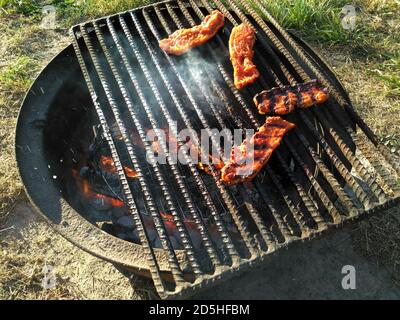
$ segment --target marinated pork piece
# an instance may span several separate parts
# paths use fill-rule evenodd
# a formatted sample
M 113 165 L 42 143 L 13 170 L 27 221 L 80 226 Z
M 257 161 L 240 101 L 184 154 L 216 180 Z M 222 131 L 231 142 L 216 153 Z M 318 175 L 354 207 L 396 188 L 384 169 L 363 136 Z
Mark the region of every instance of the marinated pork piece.
M 178 30 L 171 34 L 168 38 L 160 40 L 159 43 L 160 48 L 169 54 L 174 55 L 181 55 L 189 50 L 206 42 L 215 36 L 215 35 L 224 24 L 224 16 L 219 10 L 214 10 L 210 15 L 206 16 L 202 23 L 200 25 L 187 29 L 182 29 Z
M 270 158 L 273 152 L 280 144 L 285 134 L 296 126 L 280 117 L 268 117 L 264 125 L 260 127 L 258 131 L 249 140 L 245 139 L 240 146 L 235 146 L 232 150 L 231 157 L 222 169 L 221 172 L 221 180 L 228 185 L 232 185 L 244 182 L 251 181 L 265 165 Z
M 318 80 L 312 80 L 305 83 L 301 83 L 294 86 L 286 86 L 281 88 L 277 87 L 270 90 L 263 91 L 255 96 L 253 100 L 260 114 L 277 115 L 282 115 L 287 114 L 298 108 L 307 108 L 315 104 L 320 104 L 326 102 L 329 96 L 328 89 L 321 84 Z
M 245 24 L 240 24 L 232 29 L 229 41 L 229 47 L 230 57 L 234 70 L 234 84 L 237 89 L 241 89 L 253 82 L 258 78 L 260 74 L 253 62 L 254 53 L 253 49 L 255 42 L 255 31 L 249 26 Z

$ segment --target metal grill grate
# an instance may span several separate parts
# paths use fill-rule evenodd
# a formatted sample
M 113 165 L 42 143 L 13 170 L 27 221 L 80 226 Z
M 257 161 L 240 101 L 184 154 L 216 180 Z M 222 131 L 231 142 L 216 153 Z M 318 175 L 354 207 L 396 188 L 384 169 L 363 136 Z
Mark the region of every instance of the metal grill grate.
M 309 239 L 322 232 L 370 213 L 381 211 L 399 202 L 399 188 L 395 177 L 400 171 L 398 159 L 387 151 L 354 111 L 347 95 L 333 74 L 311 50 L 305 49 L 275 21 L 261 2 L 233 1 L 190 1 L 164 2 L 78 25 L 71 29 L 74 48 L 118 172 L 126 203 L 137 226 L 141 243 L 146 252 L 152 278 L 161 298 L 180 297 L 224 279 L 261 261 L 270 253 L 295 241 Z M 257 129 L 264 121 L 255 111 L 251 98 L 260 90 L 276 86 L 306 81 L 317 77 L 330 89 L 332 96 L 325 105 L 289 115 L 288 119 L 298 127 L 286 137 L 265 168 L 253 182 L 235 187 L 227 187 L 220 182 L 215 171 L 211 168 L 213 175 L 207 177 L 192 163 L 189 155 L 185 153 L 186 166 L 174 163 L 168 155 L 166 141 L 160 141 L 161 148 L 167 155 L 167 165 L 161 165 L 151 159 L 148 163 L 141 159 L 127 129 L 134 127 L 147 151 L 152 147 L 146 139 L 146 129 L 168 127 L 172 130 L 187 128 L 197 131 L 205 128 L 213 138 L 211 128 L 228 128 Z M 263 75 L 257 83 L 239 92 L 233 84 L 227 46 L 230 30 L 241 22 L 249 23 L 257 29 L 256 63 Z M 216 7 L 226 16 L 225 28 L 210 42 L 181 57 L 170 57 L 158 48 L 158 41 L 179 28 L 194 26 Z M 144 199 L 147 212 L 152 218 L 163 248 L 167 255 L 173 282 L 167 282 L 163 279 L 140 212 L 136 204 L 139 197 Z M 164 209 L 170 212 L 178 230 L 188 265 L 179 262 L 170 240 L 161 213 Z M 184 220 L 185 214 L 191 217 L 201 237 L 202 248 L 196 246 Z M 139 189 L 132 190 L 123 168 L 126 164 L 138 172 Z M 123 158 L 115 140 L 115 130 L 122 136 L 129 159 Z M 165 208 L 156 197 L 155 188 L 160 190 Z M 262 13 L 270 22 L 265 22 L 256 12 Z M 145 172 L 150 171 L 152 179 Z

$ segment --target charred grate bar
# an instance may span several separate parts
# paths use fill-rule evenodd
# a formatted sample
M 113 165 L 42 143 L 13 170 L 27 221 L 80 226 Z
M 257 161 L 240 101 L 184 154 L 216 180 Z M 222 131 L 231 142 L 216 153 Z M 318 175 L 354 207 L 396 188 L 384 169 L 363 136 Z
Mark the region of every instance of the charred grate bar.
M 81 24 L 71 29 L 74 49 L 90 92 L 102 131 L 114 161 L 125 203 L 136 225 L 156 289 L 161 298 L 183 297 L 225 279 L 262 261 L 271 253 L 296 241 L 310 239 L 328 230 L 367 215 L 382 211 L 399 203 L 399 159 L 383 146 L 353 109 L 349 97 L 332 72 L 319 57 L 300 41 L 283 29 L 269 13 L 265 4 L 257 1 L 189 1 L 164 2 Z M 257 92 L 274 86 L 300 83 L 318 77 L 333 95 L 325 105 L 290 114 L 287 118 L 298 127 L 288 134 L 267 165 L 251 183 L 230 187 L 221 182 L 214 168 L 210 166 L 210 175 L 201 172 L 188 154 L 184 153 L 187 165 L 176 164 L 168 152 L 168 142 L 162 139 L 158 142 L 161 150 L 167 155 L 165 166 L 150 157 L 145 162 L 129 131 L 134 129 L 146 151 L 151 151 L 152 145 L 146 138 L 146 130 L 167 127 L 176 133 L 179 129 L 206 130 L 217 150 L 222 151 L 211 128 L 258 129 L 265 118 L 257 114 L 251 99 Z M 256 31 L 255 62 L 262 74 L 256 83 L 239 92 L 234 86 L 227 45 L 231 28 L 243 22 L 252 25 Z M 211 41 L 181 57 L 170 56 L 158 49 L 158 41 L 177 29 L 195 26 L 214 9 L 219 9 L 226 17 L 224 29 Z M 138 204 L 144 198 L 145 209 L 151 218 L 168 260 L 172 281 L 166 281 L 161 275 L 159 262 L 149 239 L 149 232 Z M 177 229 L 187 263 L 182 263 L 168 233 L 167 222 L 162 215 L 167 210 Z M 131 186 L 124 167 L 135 169 L 138 183 Z M 182 147 L 185 142 L 178 137 L 177 146 Z M 261 12 L 268 22 L 264 21 L 256 12 Z M 203 147 L 195 136 L 194 144 Z M 193 233 L 192 228 L 197 230 L 200 240 Z M 189 227 L 186 216 L 191 218 Z

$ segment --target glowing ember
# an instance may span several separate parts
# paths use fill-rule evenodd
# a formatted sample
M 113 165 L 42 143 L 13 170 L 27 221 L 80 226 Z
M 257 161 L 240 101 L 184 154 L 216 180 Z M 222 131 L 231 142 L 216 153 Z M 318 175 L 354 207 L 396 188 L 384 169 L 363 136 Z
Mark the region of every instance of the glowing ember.
M 101 170 L 110 173 L 117 173 L 117 169 L 112 158 L 102 155 L 100 159 L 100 163 L 99 166 Z M 124 170 L 127 177 L 131 178 L 135 178 L 138 176 L 137 172 L 132 169 L 128 167 L 124 166 Z
M 170 229 L 175 229 L 176 227 L 174 220 L 174 218 L 172 214 L 164 213 L 165 212 L 160 212 L 160 214 L 164 221 L 167 228 L 167 229 L 172 228 Z M 185 218 L 184 217 L 183 221 L 186 226 L 189 229 L 187 230 L 192 230 L 196 232 L 197 232 L 197 228 L 196 223 L 192 220 Z
M 160 212 L 160 214 L 164 221 L 168 231 L 169 228 L 170 233 L 173 233 L 175 231 L 176 227 L 173 217 L 171 214 L 167 214 L 167 213 Z
M 141 243 L 135 219 L 135 213 L 130 211 L 124 200 L 123 191 L 119 182 L 117 166 L 112 158 L 101 133 L 97 132 L 87 154 L 78 161 L 74 161 L 72 172 L 74 191 L 79 197 L 79 202 L 88 212 L 88 218 L 108 233 L 125 240 L 136 243 Z M 137 172 L 127 165 L 122 167 L 129 180 L 129 187 L 135 186 L 137 188 L 131 190 L 135 199 L 135 203 L 145 228 L 151 246 L 155 248 L 162 248 L 159 232 L 155 226 L 154 217 L 147 211 L 145 199 L 135 193 L 140 186 Z M 160 199 L 159 214 L 172 247 L 175 250 L 183 249 L 184 244 L 182 230 L 177 226 L 176 219 L 170 212 L 161 211 L 170 207 Z M 193 157 L 193 163 L 201 170 L 208 174 L 212 174 L 210 169 L 214 168 L 218 173 L 223 166 L 223 161 L 210 155 L 202 162 L 198 162 L 201 153 L 200 148 L 188 138 L 183 142 L 188 156 Z M 190 212 L 177 212 L 181 218 L 181 222 L 186 228 L 186 234 L 195 248 L 202 248 L 202 230 L 194 220 Z M 180 157 L 177 137 L 167 129 L 163 129 L 167 150 L 172 154 Z M 200 215 L 199 217 L 207 230 L 209 238 L 217 243 L 221 241 L 216 226 L 206 217 Z M 161 147 L 162 138 L 157 131 L 156 136 L 149 146 L 154 153 L 163 151 Z M 140 155 L 144 155 L 145 147 L 137 135 L 132 134 L 131 138 L 136 146 L 144 149 L 138 151 Z M 116 143 L 121 140 L 123 136 L 116 136 Z M 126 157 L 126 154 L 121 154 L 121 157 Z
M 79 174 L 77 170 L 73 169 L 72 170 L 72 174 L 75 179 L 75 180 L 80 191 L 85 198 L 94 199 L 99 199 L 105 204 L 103 205 L 107 205 L 115 207 L 122 207 L 126 205 L 121 201 L 112 197 L 107 196 L 102 194 L 96 193 L 93 191 L 88 180 L 82 178 Z

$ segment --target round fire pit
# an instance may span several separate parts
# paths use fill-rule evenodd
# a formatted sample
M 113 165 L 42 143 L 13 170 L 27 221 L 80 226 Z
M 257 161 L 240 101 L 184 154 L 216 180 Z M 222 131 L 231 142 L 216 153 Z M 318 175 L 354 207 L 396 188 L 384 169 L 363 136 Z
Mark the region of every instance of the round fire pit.
M 103 135 L 95 109 L 72 44 L 57 55 L 40 74 L 30 89 L 22 105 L 17 124 L 16 141 L 16 155 L 21 177 L 28 196 L 35 207 L 61 235 L 85 251 L 141 275 L 150 276 L 151 261 L 142 246 L 133 221 L 125 202 L 121 184 L 116 173 L 116 168 Z M 288 150 L 282 148 L 280 152 L 285 160 L 285 164 L 273 159 L 269 164 L 276 172 L 283 171 L 281 165 L 294 176 L 273 175 L 271 179 L 280 189 L 259 195 L 255 189 L 240 193 L 234 186 L 230 192 L 235 195 L 236 206 L 242 211 L 253 200 L 256 204 L 262 196 L 268 199 L 273 198 L 273 203 L 265 200 L 271 207 L 283 208 L 289 204 L 279 195 L 284 192 L 298 202 L 299 208 L 290 207 L 290 211 L 300 211 L 320 204 L 316 203 L 302 204 L 299 195 L 299 186 L 293 184 L 293 177 L 303 170 L 302 165 L 311 168 L 300 182 L 310 183 L 306 179 L 321 179 L 317 176 L 310 178 L 316 166 L 312 159 L 293 159 Z M 187 281 L 195 280 L 184 245 L 180 240 L 176 225 L 164 202 L 162 194 L 157 195 L 158 181 L 154 181 L 152 191 L 168 236 Z M 173 280 L 168 256 L 163 249 L 151 216 L 146 213 L 146 203 L 135 198 L 135 203 L 143 219 L 146 230 L 163 278 L 167 280 Z M 252 255 L 247 249 L 240 238 L 238 230 L 228 210 L 217 203 L 218 216 L 227 227 L 227 231 L 242 258 L 247 259 Z M 223 264 L 231 265 L 218 231 L 212 232 L 218 228 L 206 215 L 201 215 L 210 233 L 211 239 Z M 205 252 L 200 234 L 197 230 L 191 216 L 183 210 L 182 216 L 194 249 Z M 294 37 L 298 42 L 333 82 L 339 91 L 345 92 L 327 66 L 302 42 Z M 246 218 L 249 214 L 245 213 L 244 225 L 252 236 L 250 240 L 262 244 L 264 240 L 253 222 L 247 223 Z M 131 167 L 123 166 L 131 190 L 139 190 L 136 172 Z M 140 140 L 133 126 L 127 128 L 140 157 L 145 158 L 145 149 L 141 155 Z M 193 192 L 192 198 L 198 207 L 200 213 L 208 211 L 200 193 Z M 314 222 L 312 214 L 305 215 L 300 218 L 311 229 L 318 231 L 320 226 Z M 261 222 L 271 227 L 272 233 L 280 227 L 267 214 Z M 203 179 L 213 197 L 219 191 L 211 189 L 212 181 L 205 172 Z M 291 232 L 299 239 L 310 234 L 294 227 Z M 285 214 L 282 224 L 295 225 L 297 219 Z M 283 245 L 290 238 L 280 234 L 272 240 Z M 312 148 L 318 144 L 306 131 L 302 139 L 310 139 Z M 342 187 L 346 182 L 334 171 L 335 178 Z M 320 213 L 324 219 L 333 220 L 325 209 Z M 211 274 L 213 269 L 205 262 L 202 268 Z M 185 181 L 189 190 L 196 190 L 191 187 L 192 182 L 188 177 Z M 312 124 L 314 130 L 323 135 L 318 124 Z M 323 162 L 329 157 L 325 154 L 319 154 Z M 265 244 L 257 249 L 263 251 L 269 250 Z M 195 97 L 197 89 L 202 95 L 200 88 L 191 88 Z M 337 197 L 332 195 L 328 201 L 335 202 Z M 352 168 L 349 162 L 344 162 L 346 169 Z M 147 177 L 150 182 L 153 178 L 150 170 Z M 173 177 L 167 178 L 173 187 Z M 322 179 L 321 185 L 330 187 Z M 112 137 L 118 144 L 119 136 Z M 260 206 L 251 210 L 266 209 Z M 226 120 L 221 112 L 222 121 Z M 147 89 L 144 85 L 144 96 Z

